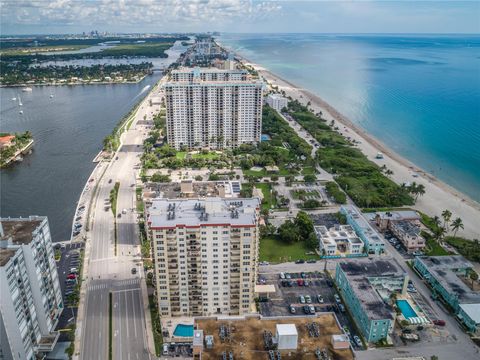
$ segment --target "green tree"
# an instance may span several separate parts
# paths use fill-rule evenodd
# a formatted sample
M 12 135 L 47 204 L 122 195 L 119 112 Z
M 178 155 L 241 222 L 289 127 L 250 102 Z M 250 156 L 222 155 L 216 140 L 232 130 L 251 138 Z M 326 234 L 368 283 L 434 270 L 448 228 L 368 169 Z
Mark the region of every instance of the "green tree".
M 311 232 L 306 240 L 306 247 L 310 248 L 311 249 L 315 249 L 319 248 L 319 242 L 315 233 L 316 232 Z
M 449 228 L 449 224 L 452 216 L 452 213 L 447 209 L 440 213 L 444 220 L 444 224 L 443 226 L 448 232 Z
M 291 220 L 288 220 L 282 224 L 278 229 L 278 234 L 281 240 L 287 242 L 287 243 L 291 243 L 299 241 L 301 239 L 301 235 L 297 227 Z
M 464 229 L 464 226 L 462 221 L 461 218 L 457 218 L 451 223 L 451 227 L 454 232 L 454 237 L 456 237 L 456 235 L 459 229 Z
M 311 233 L 314 233 L 314 227 L 313 222 L 309 215 L 305 212 L 303 211 L 299 211 L 294 221 L 294 224 L 297 228 L 303 239 L 307 239 Z
M 315 175 L 311 174 L 307 174 L 309 175 L 305 175 L 304 178 L 303 178 L 306 183 L 313 183 L 317 180 Z

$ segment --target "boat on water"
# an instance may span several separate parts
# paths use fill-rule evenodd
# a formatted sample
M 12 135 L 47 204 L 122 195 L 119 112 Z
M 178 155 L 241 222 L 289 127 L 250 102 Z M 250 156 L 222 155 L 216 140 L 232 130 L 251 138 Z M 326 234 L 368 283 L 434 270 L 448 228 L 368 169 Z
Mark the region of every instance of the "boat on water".
M 23 110 L 20 110 L 19 113 L 22 114 L 23 114 Z
M 26 87 L 21 90 L 24 92 L 31 92 L 34 90 L 30 87 Z
M 18 98 L 19 102 L 19 106 L 23 106 L 23 103 L 21 101 L 20 95 Z
M 15 97 L 14 97 L 10 100 L 15 101 L 18 99 Z
M 55 96 L 52 94 L 50 94 L 50 98 L 53 98 Z

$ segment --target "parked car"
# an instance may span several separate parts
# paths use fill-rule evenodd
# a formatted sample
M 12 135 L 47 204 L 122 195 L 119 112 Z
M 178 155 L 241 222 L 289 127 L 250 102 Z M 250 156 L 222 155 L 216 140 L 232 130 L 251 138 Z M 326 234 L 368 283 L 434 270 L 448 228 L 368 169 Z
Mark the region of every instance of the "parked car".
M 280 280 L 281 279 L 285 279 L 285 275 L 282 271 L 279 275 Z
M 285 278 L 287 279 L 291 279 L 291 275 L 289 273 L 285 273 Z
M 333 283 L 330 279 L 326 279 L 328 280 L 326 281 L 328 286 L 331 287 L 333 287 Z
M 433 320 L 433 323 L 438 326 L 445 326 L 446 324 L 445 320 L 437 319 L 438 320 Z
M 310 314 L 310 309 L 308 305 L 305 305 L 303 308 L 304 313 L 306 314 Z
M 301 278 L 306 278 L 306 273 L 305 272 L 301 272 L 300 274 Z
M 74 274 L 78 273 L 78 268 L 74 267 L 70 268 L 70 273 L 74 273 Z
M 300 279 L 297 280 L 297 285 L 299 286 L 303 286 L 304 284 L 304 280 Z
M 320 295 L 317 295 L 317 301 L 320 303 L 324 303 L 324 299 L 323 299 L 322 295 L 318 294 Z
M 344 305 L 340 303 L 338 306 L 340 311 L 341 311 L 343 314 L 346 310 Z
M 315 314 L 315 309 L 313 305 L 311 305 L 310 304 L 309 309 L 310 314 Z
M 302 295 L 300 295 L 299 298 L 299 300 L 301 304 L 305 304 L 306 302 L 305 297 Z
M 291 314 L 295 314 L 296 312 L 296 310 L 294 306 L 292 305 L 290 305 L 289 308 L 289 310 Z
M 297 260 L 294 262 L 297 264 L 301 264 L 305 263 L 305 260 L 301 259 Z
M 290 287 L 294 286 L 293 285 L 293 282 L 290 280 L 287 281 L 287 286 Z
M 355 335 L 353 336 L 354 342 L 355 342 L 357 346 L 362 347 L 363 345 L 361 340 L 359 336 Z
M 334 294 L 334 298 L 337 303 L 341 303 L 341 300 L 338 294 Z
M 311 304 L 312 300 L 310 295 L 306 295 L 305 298 L 307 304 Z
M 312 263 L 316 263 L 316 260 L 313 259 L 305 261 L 310 264 Z
M 68 276 L 67 274 L 67 279 L 74 279 L 72 280 L 76 279 L 76 275 L 74 274 L 69 274 Z
M 71 279 L 67 278 L 65 281 L 65 283 L 70 284 L 72 284 L 76 282 L 75 278 Z

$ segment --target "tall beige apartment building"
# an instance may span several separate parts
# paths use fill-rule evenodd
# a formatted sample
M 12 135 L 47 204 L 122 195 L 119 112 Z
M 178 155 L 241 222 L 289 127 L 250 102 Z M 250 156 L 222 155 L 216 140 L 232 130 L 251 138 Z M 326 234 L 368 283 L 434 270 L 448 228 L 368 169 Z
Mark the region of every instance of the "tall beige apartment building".
M 188 149 L 203 148 L 215 149 L 234 148 L 244 144 L 255 144 L 259 142 L 261 137 L 262 117 L 262 104 L 263 82 L 251 79 L 245 70 L 225 70 L 214 68 L 188 68 L 171 72 L 169 81 L 164 85 L 166 101 L 167 142 L 176 149 L 184 148 Z
M 215 314 L 238 315 L 250 312 L 254 302 L 254 292 L 258 263 L 259 229 L 258 229 L 260 202 L 257 198 L 239 199 L 206 198 L 204 199 L 155 199 L 147 210 L 147 230 L 151 241 L 155 264 L 155 274 L 158 304 L 160 314 L 165 317 L 186 316 L 206 316 Z

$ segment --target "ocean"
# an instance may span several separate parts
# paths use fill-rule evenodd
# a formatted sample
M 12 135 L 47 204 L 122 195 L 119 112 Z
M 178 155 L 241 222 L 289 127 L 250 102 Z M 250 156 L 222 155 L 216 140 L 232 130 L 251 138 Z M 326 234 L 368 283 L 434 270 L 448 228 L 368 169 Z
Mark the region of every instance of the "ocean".
M 426 171 L 480 203 L 480 36 L 452 35 L 340 35 L 306 34 L 224 34 L 218 38 L 220 42 L 253 62 L 263 66 L 285 79 L 318 95 L 355 123 L 380 140 L 390 148 Z

